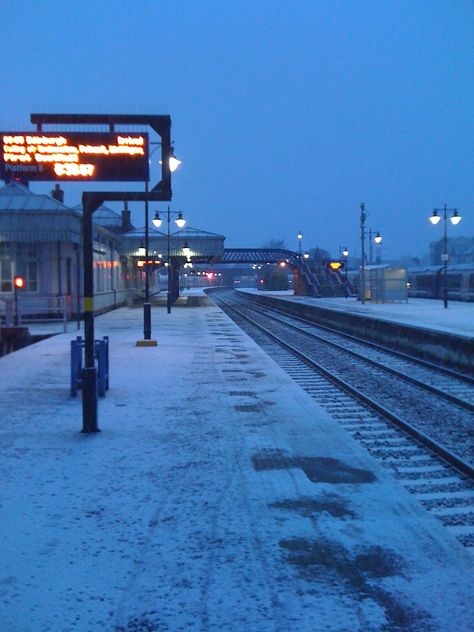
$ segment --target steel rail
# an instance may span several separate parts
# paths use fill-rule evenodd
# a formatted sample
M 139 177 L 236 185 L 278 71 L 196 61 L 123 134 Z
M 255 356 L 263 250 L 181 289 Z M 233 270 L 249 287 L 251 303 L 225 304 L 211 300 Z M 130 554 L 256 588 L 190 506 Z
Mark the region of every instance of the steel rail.
M 344 337 L 350 339 L 358 344 L 369 346 L 375 350 L 390 354 L 396 357 L 400 357 L 404 360 L 418 364 L 423 367 L 437 372 L 444 373 L 444 369 L 439 371 L 439 367 L 418 360 L 404 354 L 400 354 L 375 343 L 365 341 L 356 337 L 348 335 L 333 329 L 293 315 L 282 312 L 272 307 L 264 307 L 251 301 L 245 301 L 244 298 L 243 304 L 249 303 L 255 311 L 263 313 L 270 318 L 309 337 L 313 338 L 327 345 L 343 351 L 343 352 L 395 376 L 407 382 L 424 389 L 442 398 L 471 412 L 474 412 L 474 404 L 465 400 L 459 398 L 438 388 L 400 371 L 396 369 L 385 365 L 371 358 L 368 358 L 356 351 L 347 348 L 333 341 L 327 340 L 323 338 L 314 332 L 307 331 L 289 322 L 285 322 L 267 311 L 276 313 L 289 318 L 293 318 L 317 328 L 328 331 L 335 335 Z M 449 372 L 447 377 L 459 378 L 459 374 Z M 468 376 L 462 376 L 469 379 L 464 381 L 471 382 Z M 474 379 L 472 383 L 474 386 Z
M 304 318 L 295 314 L 286 312 L 275 307 L 263 306 L 265 308 L 290 317 L 310 325 L 315 326 L 346 338 L 358 343 L 371 347 L 377 350 L 382 351 L 407 361 L 414 363 L 450 377 L 466 382 L 474 387 L 474 377 L 434 363 L 429 361 L 376 343 L 333 328 Z M 243 296 L 243 293 L 239 293 L 239 297 L 244 301 L 254 304 L 262 305 L 253 300 L 250 295 Z
M 340 388 L 403 430 L 424 447 L 429 449 L 442 459 L 466 476 L 474 480 L 474 467 L 467 463 L 445 448 L 431 439 L 430 437 L 388 410 L 345 381 L 333 374 L 304 353 L 297 349 L 233 306 L 214 294 L 213 299 L 219 301 L 229 309 L 237 314 L 289 352 L 301 359 L 305 363 Z

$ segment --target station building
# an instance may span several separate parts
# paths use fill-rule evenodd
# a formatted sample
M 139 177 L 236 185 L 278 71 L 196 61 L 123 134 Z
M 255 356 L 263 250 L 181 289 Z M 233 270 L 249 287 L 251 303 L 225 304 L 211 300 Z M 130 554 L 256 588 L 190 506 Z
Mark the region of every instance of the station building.
M 18 182 L 11 182 L 0 189 L 0 318 L 4 321 L 11 312 L 14 295 L 14 278 L 19 275 L 24 281 L 24 287 L 19 294 L 23 314 L 32 314 L 46 316 L 65 312 L 70 319 L 82 312 L 83 276 L 82 249 L 82 206 L 70 207 L 64 203 L 63 193 L 57 184 L 51 195 L 33 193 L 28 187 Z M 94 256 L 94 303 L 97 314 L 142 298 L 145 278 L 144 261 L 145 229 L 133 227 L 127 207 L 120 214 L 102 204 L 94 214 L 93 244 Z M 171 265 L 175 274 L 179 274 L 180 267 L 186 262 L 205 263 L 222 256 L 224 249 L 224 236 L 188 227 L 169 233 L 169 249 Z M 163 276 L 158 273 L 167 264 L 168 248 L 168 234 L 157 230 L 150 221 L 149 230 L 149 276 L 151 294 L 161 290 Z

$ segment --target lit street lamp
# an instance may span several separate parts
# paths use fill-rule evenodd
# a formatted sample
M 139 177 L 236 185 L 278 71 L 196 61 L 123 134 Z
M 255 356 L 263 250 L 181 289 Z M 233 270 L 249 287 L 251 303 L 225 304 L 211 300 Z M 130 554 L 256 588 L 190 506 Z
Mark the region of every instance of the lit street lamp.
M 457 209 L 448 209 L 445 203 L 442 209 L 434 209 L 432 214 L 428 220 L 434 225 L 438 224 L 441 219 L 439 212 L 443 212 L 444 227 L 443 252 L 441 256 L 444 266 L 444 287 L 443 292 L 444 308 L 448 308 L 448 294 L 447 271 L 448 256 L 447 247 L 447 211 L 453 212 L 449 219 L 453 225 L 457 225 L 461 221 L 462 217 L 458 213 Z
M 188 245 L 187 241 L 185 241 L 183 246 L 182 249 L 183 252 L 187 259 L 190 256 L 191 250 Z
M 367 216 L 365 209 L 365 204 L 361 203 L 360 207 L 361 211 L 360 216 L 361 240 L 361 257 L 360 280 L 359 284 L 360 286 L 360 298 L 363 305 L 365 301 L 365 238 L 368 234 L 369 240 L 369 266 L 372 266 L 372 253 L 373 243 L 379 245 L 383 239 L 378 231 L 373 238 L 372 235 L 376 232 L 371 229 L 367 231 L 365 229 L 365 224 Z
M 144 340 L 151 340 L 151 306 L 149 300 L 149 225 L 148 196 L 149 190 L 148 179 L 145 183 L 145 191 L 147 195 L 145 202 L 145 242 L 144 246 L 145 250 L 145 295 L 143 307 L 144 329 Z M 171 150 L 171 154 L 169 158 L 169 168 L 171 172 L 174 172 L 182 162 L 174 156 L 174 149 L 172 145 Z M 156 145 L 150 153 L 149 156 L 149 161 L 151 165 L 151 158 L 153 153 L 163 144 L 159 142 L 157 143 L 149 143 L 152 145 Z
M 368 232 L 369 236 L 369 242 L 370 246 L 369 251 L 369 265 L 372 265 L 373 261 L 373 255 L 372 257 L 373 249 L 373 242 L 377 245 L 381 244 L 383 239 L 379 232 L 377 231 L 375 236 L 373 238 L 372 236 L 375 231 L 371 230 L 370 228 Z
M 380 245 L 383 239 L 378 230 L 373 238 L 374 231 L 371 229 L 368 230 L 369 242 L 369 267 L 371 267 L 373 263 L 373 244 Z M 370 299 L 372 302 L 373 294 L 373 288 L 372 284 L 373 278 L 373 273 L 369 271 L 369 279 Z
M 345 274 L 346 280 L 346 286 L 348 292 L 347 283 L 348 285 L 348 260 L 349 252 L 347 248 L 348 247 L 343 247 L 339 246 L 340 253 L 340 257 L 342 256 L 344 259 Z M 347 298 L 347 293 L 346 296 Z
M 310 256 L 306 250 L 303 254 L 302 245 L 302 240 L 303 236 L 302 231 L 298 231 L 297 235 L 298 243 L 298 257 L 297 255 L 298 263 L 298 267 L 301 271 L 303 268 L 303 261 L 307 267 L 308 264 L 306 263 Z M 297 292 L 301 282 L 299 273 L 296 277 L 294 274 L 294 291 Z M 287 264 L 283 264 L 282 268 L 283 267 Z
M 172 145 L 171 150 L 171 154 L 169 158 L 169 168 L 171 172 L 174 172 L 180 165 L 182 161 L 177 158 L 174 154 L 174 148 Z M 159 160 L 159 164 L 162 164 L 161 160 L 160 162 Z
M 365 233 L 365 223 L 367 215 L 365 211 L 365 204 L 361 202 L 360 207 L 360 217 L 361 239 L 361 265 L 360 270 L 359 289 L 361 302 L 364 306 L 365 302 Z
M 298 231 L 297 237 L 298 241 L 299 258 L 300 257 L 301 259 L 302 253 L 302 241 L 303 235 L 301 231 Z
M 186 223 L 182 212 L 177 212 L 171 211 L 169 205 L 167 208 L 167 258 L 168 268 L 167 275 L 168 279 L 167 300 L 167 314 L 171 313 L 171 294 L 172 272 L 170 245 L 170 227 L 171 215 L 177 215 L 177 219 L 174 220 L 178 228 L 183 228 Z M 156 211 L 154 219 L 152 220 L 154 227 L 159 228 L 162 224 L 162 220 L 159 215 L 159 211 Z M 190 251 L 186 241 L 183 250 L 187 256 Z

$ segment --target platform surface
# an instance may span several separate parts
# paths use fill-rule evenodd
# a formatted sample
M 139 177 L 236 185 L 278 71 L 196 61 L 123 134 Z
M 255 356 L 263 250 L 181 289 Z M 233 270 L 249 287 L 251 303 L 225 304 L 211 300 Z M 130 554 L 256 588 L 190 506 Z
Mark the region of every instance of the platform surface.
M 60 334 L 0 359 L 1 458 L 0 557 L 0 629 L 10 632 L 125 631 L 345 632 L 473 630 L 474 565 L 472 556 L 286 374 L 216 307 L 174 308 L 169 316 L 164 308 L 152 308 L 152 336 L 158 340 L 158 347 L 135 347 L 142 335 L 143 315 L 140 309 L 121 309 L 96 318 L 96 337 L 110 336 L 110 391 L 99 403 L 99 434 L 83 435 L 81 399 L 69 397 L 69 342 L 77 333 Z
M 406 302 L 374 303 L 367 301 L 363 304 L 354 297 L 314 298 L 310 297 L 293 295 L 293 291 L 265 292 L 249 289 L 241 289 L 241 291 L 263 296 L 273 296 L 283 299 L 350 313 L 361 316 L 366 316 L 412 326 L 425 328 L 474 338 L 474 302 L 448 301 L 448 307 L 444 308 L 443 300 L 411 298 Z

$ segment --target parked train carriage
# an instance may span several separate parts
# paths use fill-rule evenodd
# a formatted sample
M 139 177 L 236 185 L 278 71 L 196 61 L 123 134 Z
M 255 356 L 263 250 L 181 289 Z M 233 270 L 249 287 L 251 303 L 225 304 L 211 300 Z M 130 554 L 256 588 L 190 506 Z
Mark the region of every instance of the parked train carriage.
M 408 293 L 409 297 L 428 298 L 437 298 L 440 290 L 439 284 L 440 280 L 439 273 L 443 268 L 439 266 L 424 266 L 426 267 L 408 268 Z
M 444 266 L 430 266 L 423 268 L 410 268 L 408 271 L 408 293 L 410 297 L 441 299 L 443 296 L 445 281 L 444 280 Z M 469 301 L 474 301 L 474 264 L 470 263 L 448 266 L 447 273 L 448 298 L 452 300 Z
M 436 265 L 408 269 L 408 296 L 418 298 L 442 299 L 444 286 L 444 266 Z M 448 286 L 448 298 L 451 300 L 470 301 L 474 301 L 474 263 L 468 263 L 466 264 L 459 264 L 449 267 L 447 276 Z M 349 279 L 354 289 L 355 296 L 359 293 L 359 270 L 348 271 Z

